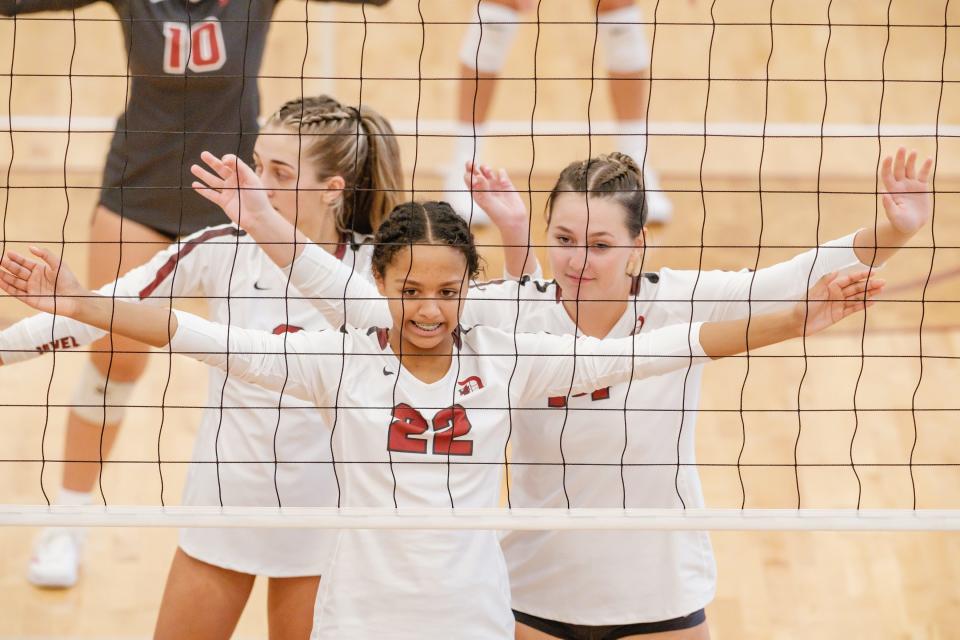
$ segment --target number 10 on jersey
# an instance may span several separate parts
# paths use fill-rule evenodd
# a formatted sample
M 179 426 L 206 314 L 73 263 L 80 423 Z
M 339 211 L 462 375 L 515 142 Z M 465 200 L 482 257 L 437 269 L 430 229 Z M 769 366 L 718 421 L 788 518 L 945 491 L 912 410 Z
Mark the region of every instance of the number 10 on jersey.
M 221 23 L 215 18 L 211 17 L 203 21 L 189 25 L 185 23 L 167 22 L 163 23 L 164 45 L 163 70 L 169 74 L 182 74 L 187 68 L 195 72 L 206 72 L 218 70 L 223 67 L 226 60 L 226 54 Z

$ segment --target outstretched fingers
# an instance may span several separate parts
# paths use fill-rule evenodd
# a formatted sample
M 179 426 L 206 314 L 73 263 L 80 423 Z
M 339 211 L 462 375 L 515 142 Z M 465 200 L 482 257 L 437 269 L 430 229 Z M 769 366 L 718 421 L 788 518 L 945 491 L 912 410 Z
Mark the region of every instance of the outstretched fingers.
M 883 160 L 881 165 L 880 176 L 885 188 L 889 192 L 894 192 L 896 186 L 893 174 L 893 158 L 890 156 L 886 156 Z
M 215 204 L 219 205 L 221 192 L 210 188 L 201 182 L 195 180 L 191 185 L 195 192 Z
M 861 298 L 865 293 L 868 295 L 876 295 L 886 284 L 884 279 L 874 278 L 857 281 L 842 287 L 842 294 L 845 299 Z
M 895 180 L 900 181 L 906 177 L 906 151 L 904 147 L 901 147 L 897 150 L 894 161 L 893 175 Z
M 0 272 L 0 287 L 7 293 L 12 296 L 19 297 L 26 293 L 26 281 L 8 272 Z
M 206 186 L 217 191 L 223 189 L 225 181 L 220 175 L 216 175 L 197 164 L 193 164 L 191 167 L 191 173 Z
M 14 252 L 8 251 L 6 255 L 0 261 L 0 266 L 8 272 L 16 276 L 25 280 L 29 278 L 36 264 Z
M 211 169 L 225 179 L 229 170 L 228 168 L 220 158 L 208 151 L 203 151 L 201 154 L 201 161 L 208 165 Z
M 932 171 L 933 165 L 933 158 L 927 158 L 921 166 L 920 170 L 918 174 L 917 179 L 924 184 L 928 183 Z
M 916 179 L 917 174 L 916 170 L 917 152 L 913 149 L 907 157 L 905 168 L 905 177 L 910 180 Z
M 49 250 L 43 247 L 30 246 L 29 249 L 31 253 L 45 262 L 54 273 L 59 272 L 61 265 L 61 260 Z
M 224 158 L 228 165 L 237 175 L 240 181 L 244 185 L 254 185 L 257 189 L 263 186 L 256 172 L 244 161 L 235 155 L 229 154 Z

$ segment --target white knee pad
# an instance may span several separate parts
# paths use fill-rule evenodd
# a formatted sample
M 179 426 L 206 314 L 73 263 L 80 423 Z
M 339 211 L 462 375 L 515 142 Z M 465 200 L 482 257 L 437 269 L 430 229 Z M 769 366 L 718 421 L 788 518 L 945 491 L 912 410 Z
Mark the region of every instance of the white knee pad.
M 496 73 L 502 69 L 517 34 L 519 15 L 513 8 L 487 1 L 481 1 L 479 7 L 480 20 L 470 25 L 465 35 L 460 53 L 460 60 L 468 67 L 487 73 Z
M 598 14 L 599 29 L 598 38 L 606 53 L 608 71 L 616 73 L 628 73 L 646 70 L 650 65 L 650 53 L 640 10 L 636 5 Z
M 88 422 L 111 425 L 121 423 L 126 412 L 126 407 L 135 385 L 133 382 L 122 382 L 106 378 L 92 362 L 88 360 L 76 386 L 72 401 L 74 413 Z M 105 402 L 107 406 L 105 416 L 103 406 Z

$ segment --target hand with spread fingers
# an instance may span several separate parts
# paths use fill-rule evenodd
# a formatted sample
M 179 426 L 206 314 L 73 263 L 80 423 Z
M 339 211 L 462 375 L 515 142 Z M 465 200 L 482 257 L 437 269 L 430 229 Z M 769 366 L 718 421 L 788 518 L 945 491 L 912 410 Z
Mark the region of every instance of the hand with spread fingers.
M 881 165 L 880 176 L 887 193 L 881 194 L 881 200 L 888 219 L 895 229 L 902 234 L 914 234 L 928 222 L 932 213 L 932 200 L 929 180 L 933 165 L 933 158 L 927 158 L 918 169 L 917 164 L 918 153 L 912 150 L 907 155 L 906 148 L 900 147 L 894 157 L 886 156 Z
M 475 202 L 489 216 L 500 232 L 504 247 L 506 272 L 515 276 L 537 272 L 538 264 L 534 253 L 530 247 L 530 217 L 525 203 L 504 169 L 495 170 L 485 165 L 480 165 L 467 161 L 463 178 L 466 186 L 470 191 Z
M 255 224 L 274 211 L 264 186 L 257 173 L 242 160 L 231 154 L 218 159 L 214 154 L 204 151 L 200 157 L 210 170 L 197 164 L 191 165 L 191 172 L 197 179 L 192 185 L 193 189 L 203 197 L 220 207 L 231 220 L 243 229 Z
M 30 247 L 30 252 L 43 262 L 31 260 L 11 250 L 0 261 L 0 289 L 31 307 L 43 312 L 69 316 L 73 315 L 84 298 L 95 295 L 81 285 L 68 266 L 46 248 Z
M 884 288 L 885 280 L 872 276 L 869 270 L 840 275 L 835 272 L 824 276 L 810 289 L 806 300 L 798 302 L 793 308 L 793 316 L 797 324 L 802 327 L 802 334 L 809 335 L 818 332 L 857 312 L 862 311 L 876 303 L 874 299 Z

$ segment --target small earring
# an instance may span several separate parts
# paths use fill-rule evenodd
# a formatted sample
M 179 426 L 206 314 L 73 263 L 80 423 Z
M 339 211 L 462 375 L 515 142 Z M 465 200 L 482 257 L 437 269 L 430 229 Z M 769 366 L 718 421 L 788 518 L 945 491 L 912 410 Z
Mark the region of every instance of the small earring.
M 640 275 L 642 267 L 642 255 L 635 251 L 631 253 L 631 254 L 626 265 L 625 271 L 626 275 L 632 278 Z

